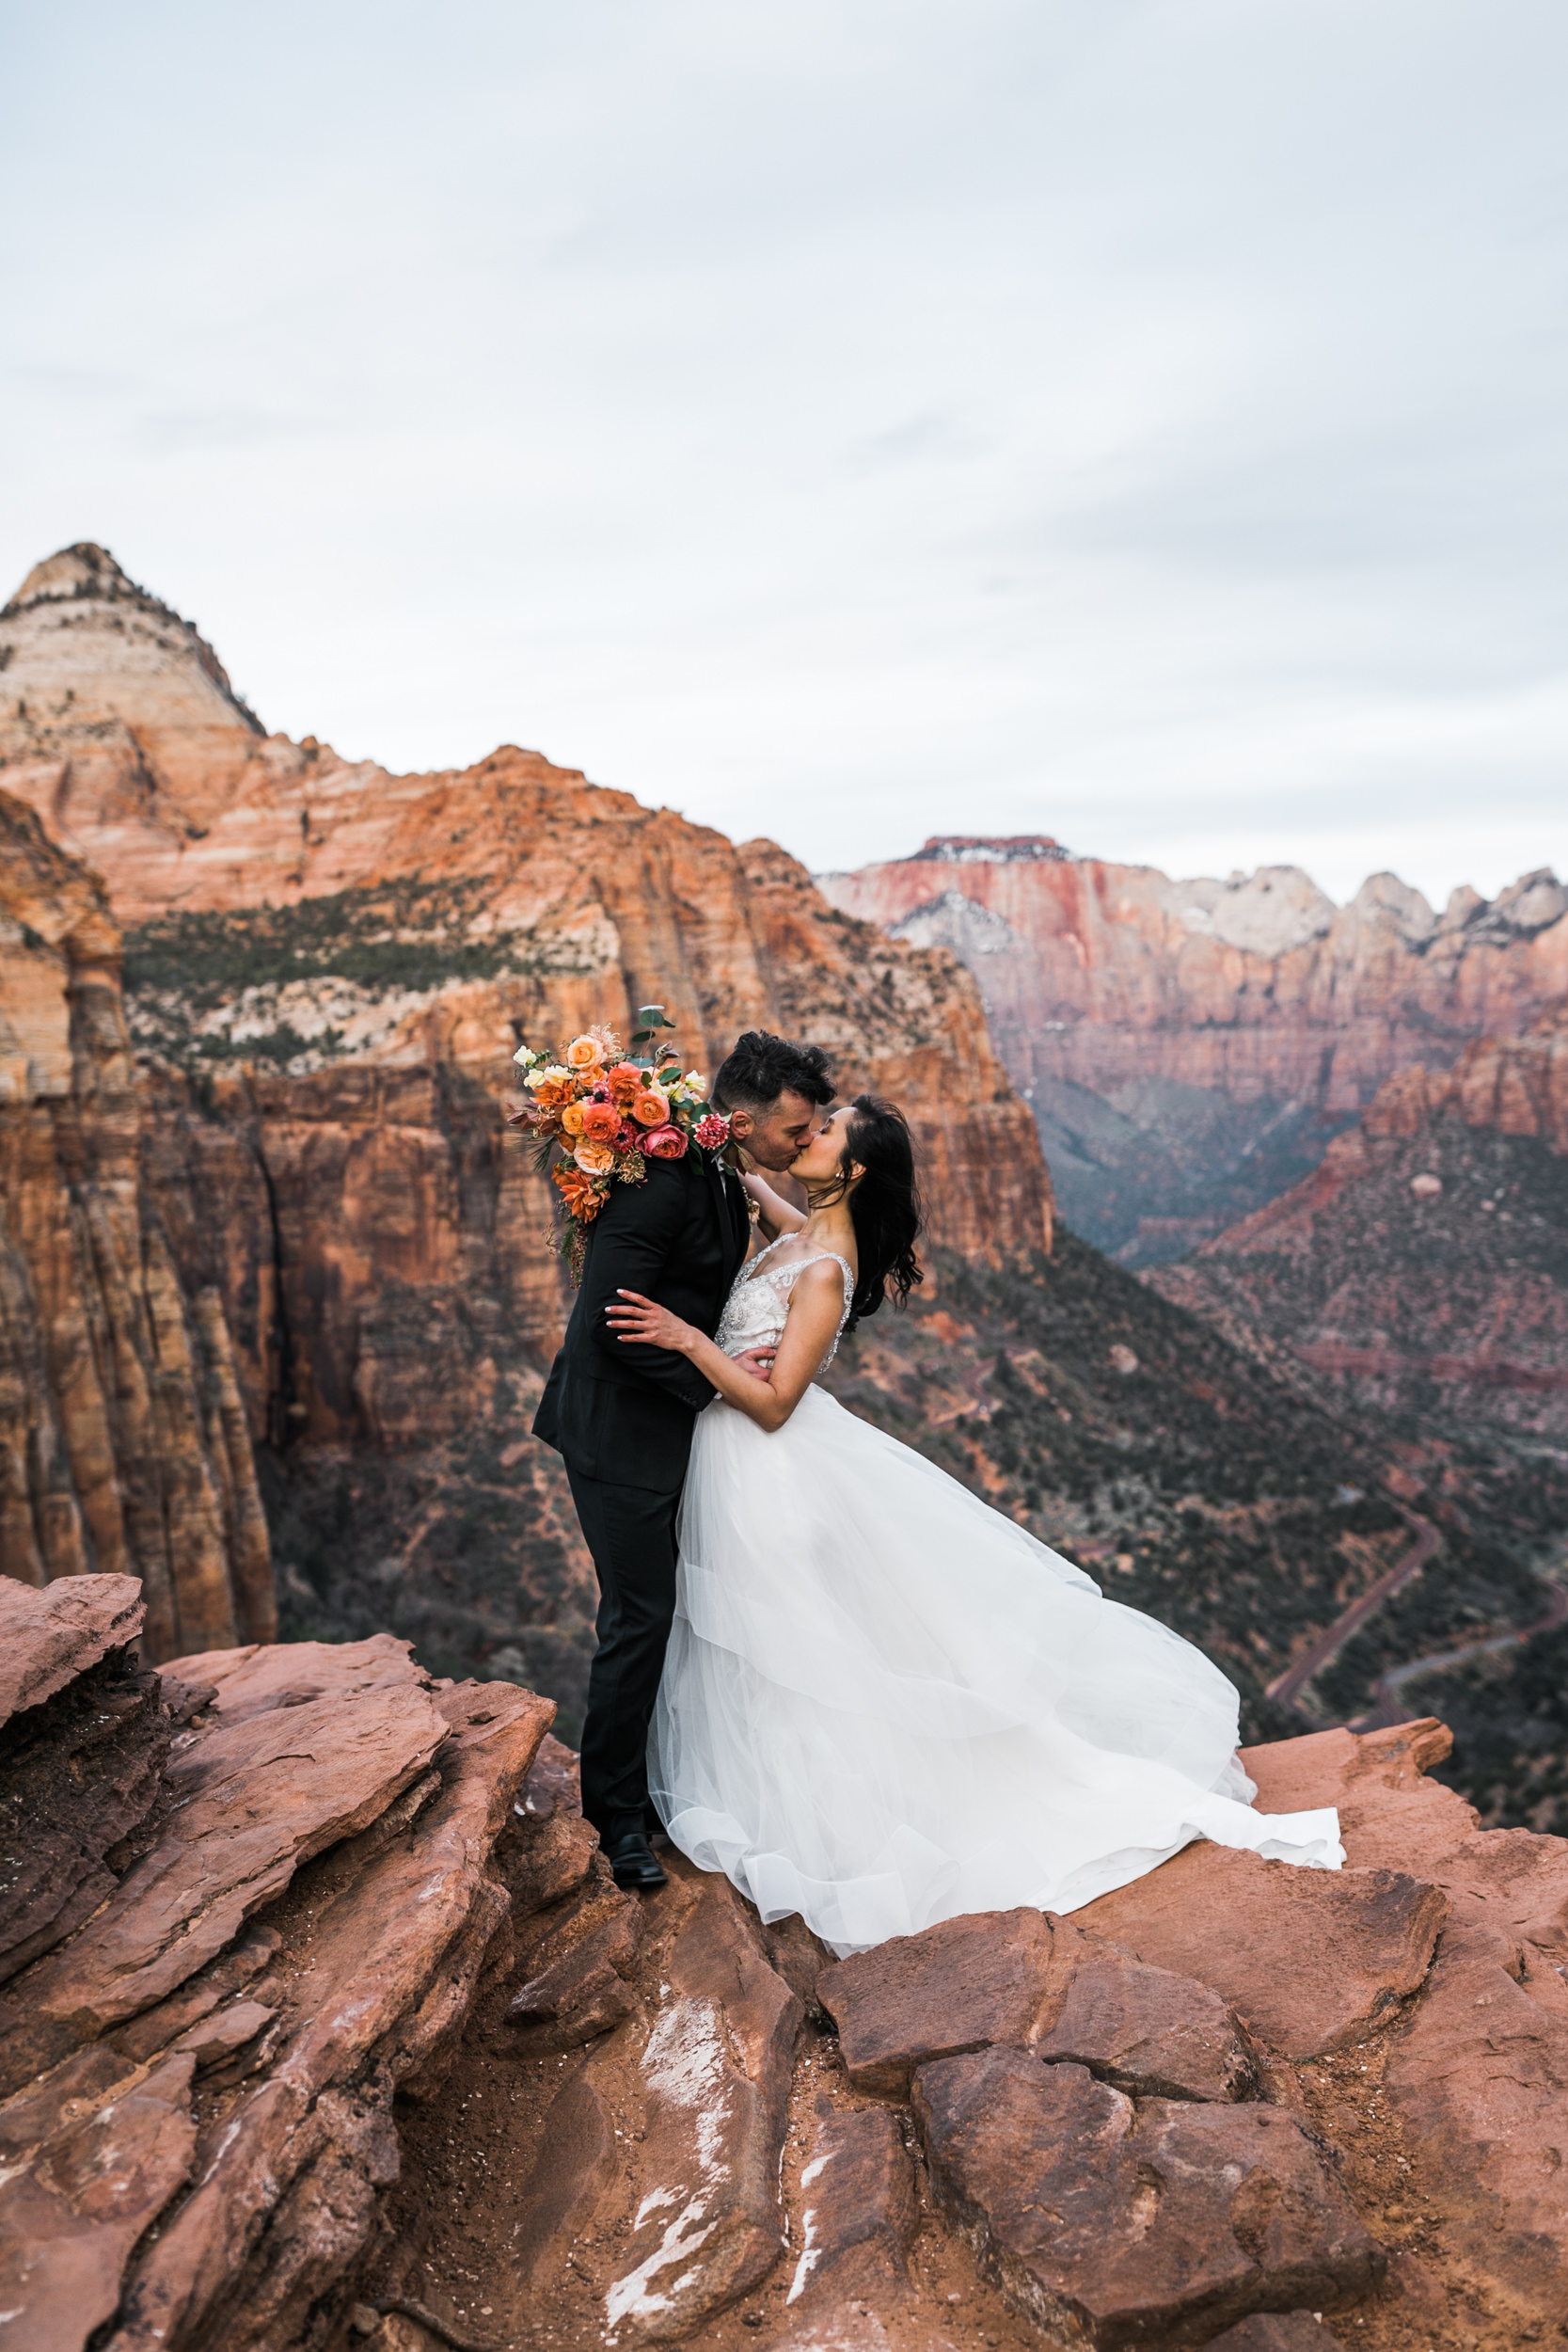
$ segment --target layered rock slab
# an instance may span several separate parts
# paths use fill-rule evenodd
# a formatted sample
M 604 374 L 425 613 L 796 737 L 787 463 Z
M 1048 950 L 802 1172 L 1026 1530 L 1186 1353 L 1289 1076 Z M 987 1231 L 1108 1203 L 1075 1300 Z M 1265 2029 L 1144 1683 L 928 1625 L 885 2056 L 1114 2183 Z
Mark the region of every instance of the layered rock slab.
M 0 1647 L 0 1724 L 22 1710 L 37 1707 L 110 1653 L 136 1640 L 145 1620 L 145 1609 L 139 1579 L 117 1574 L 85 1574 L 60 1580 L 40 1589 L 8 1581 L 4 1591 L 4 1644 Z
M 197 2137 L 189 2101 L 195 2057 L 175 2053 L 147 2071 L 106 2051 L 82 2052 L 31 2101 L 25 2096 L 0 2108 L 0 2302 L 5 2308 L 6 2342 L 19 2352 L 80 2352 L 95 2330 L 114 2317 L 125 2265 L 137 2241 L 190 2175 Z
M 10 2059 L 41 2075 L 0 2104 L 0 2269 L 8 2338 L 29 2352 L 71 2352 L 89 2339 L 158 2350 L 293 2343 L 312 2307 L 343 2278 L 376 2228 L 380 2196 L 400 2169 L 391 2093 L 431 2093 L 509 1904 L 489 1860 L 554 1708 L 512 1685 L 433 1687 L 397 1642 L 373 1643 L 221 1653 L 183 1662 L 178 1715 L 159 1714 L 177 1749 L 119 1883 L 98 1914 L 19 1978 L 9 2008 Z M 120 1737 L 130 1772 L 137 1710 L 103 1710 L 99 1685 L 119 1660 L 114 1649 L 10 1726 L 85 1704 Z M 234 1933 L 257 1903 L 269 1916 Z
M 596 1856 L 596 1882 L 564 1914 L 547 1921 L 542 1938 L 531 1941 L 522 1963 L 527 1979 L 507 2008 L 505 2023 L 515 2034 L 509 2054 L 523 2058 L 563 2050 L 590 2042 L 635 2013 L 640 2005 L 627 1981 L 633 1974 L 642 1941 L 643 1915 L 640 1903 L 616 1887 L 604 1862 Z
M 1256 2314 L 1211 2341 L 1208 2352 L 1336 2352 L 1341 2339 L 1331 2333 L 1314 2312 L 1300 2311 L 1284 2313 Z
M 803 2006 L 768 1963 L 727 1881 L 705 1881 L 673 1939 L 664 1971 L 663 2000 L 639 2060 L 645 2119 L 641 2196 L 625 2261 L 604 2297 L 606 2320 L 648 2341 L 673 2341 L 767 2275 L 784 2247 L 780 2165 L 796 2040 Z
M 973 2244 L 982 2269 L 1021 2311 L 1053 2339 L 1116 2349 L 1143 2343 L 1199 2344 L 1254 2311 L 1331 2307 L 1362 2297 L 1381 2275 L 1385 2262 L 1296 2119 L 1269 2106 L 1130 2100 L 1077 2065 L 1047 2065 L 1021 2051 L 998 2049 L 923 2066 L 914 2079 L 914 2107 L 927 2151 L 933 2198 Z
M 1529 2321 L 1553 2319 L 1568 2302 L 1568 2175 L 1562 2162 L 1562 2121 L 1568 2075 L 1568 1841 L 1520 1830 L 1481 1832 L 1462 1798 L 1422 1775 L 1451 1744 L 1445 1727 L 1427 1720 L 1363 1736 L 1340 1730 L 1248 1753 L 1261 1804 L 1338 1804 L 1352 1862 L 1377 1863 L 1405 1853 L 1452 1904 L 1424 1993 L 1389 2048 L 1386 2092 L 1419 2158 L 1425 2195 L 1441 2217 L 1445 2248 L 1469 2272 Z
M 1130 1951 L 1085 1934 L 1076 1924 L 1027 1909 L 1006 1913 L 967 1915 L 848 1958 L 817 1976 L 816 1999 L 838 2026 L 841 2053 L 851 2082 L 861 2091 L 897 2098 L 907 2097 L 913 2073 L 934 2060 L 1001 2044 L 1034 2050 L 1044 2058 L 1079 2061 L 1126 2091 L 1182 2098 L 1229 2100 L 1251 2095 L 1257 2087 L 1251 2051 L 1227 2005 L 1207 1983 L 1142 1963 Z
M 1085 1931 L 1123 1944 L 1146 1963 L 1198 1979 L 1220 1993 L 1250 2032 L 1277 2054 L 1302 2060 L 1339 2047 L 1364 2034 L 1422 1985 L 1450 1901 L 1430 1882 L 1387 1868 L 1325 1871 L 1264 1861 L 1251 1853 L 1199 1842 L 1153 1872 L 1085 1906 L 1074 1917 Z
M 1085 1939 L 1054 2022 L 1032 2044 L 1042 2061 L 1079 2063 L 1124 2093 L 1179 2099 L 1231 2101 L 1253 2097 L 1258 2086 L 1253 2055 L 1228 2006 L 1210 1986 L 1163 1968 L 1148 1966 L 1120 1947 Z
M 310 1856 L 368 1826 L 431 1762 L 449 1728 L 405 1659 L 404 1687 L 363 1694 L 348 1692 L 217 1723 L 175 1754 L 168 1770 L 173 1800 L 166 1831 L 151 1851 L 134 1866 L 104 1908 L 65 1949 L 40 1965 L 26 1986 L 31 2013 L 90 2038 L 165 1997 L 228 1944 L 248 1915 L 277 1895 Z
M 831 2339 L 847 2322 L 847 2306 L 874 2304 L 879 2314 L 890 2317 L 909 2297 L 908 2252 L 920 2218 L 912 2162 L 895 2114 L 879 2106 L 847 2112 L 827 2095 L 818 2093 L 809 2155 L 800 2173 L 800 2238 L 784 2303 L 790 2323 L 785 2341 Z
M 400 2160 L 389 2111 L 393 2088 L 425 2096 L 437 2090 L 452 2033 L 466 2015 L 483 1958 L 507 1909 L 505 1893 L 486 1870 L 489 1853 L 554 1708 L 511 1685 L 465 1686 L 436 1694 L 449 1742 L 441 1749 L 438 1786 L 423 1807 L 356 1870 L 352 1851 L 324 1856 L 288 1980 L 279 1987 L 283 2015 L 265 2077 L 202 2143 L 199 2185 L 146 2260 L 128 2292 L 114 2352 L 199 2344 L 220 2325 L 227 2345 L 287 2344 L 325 2285 L 341 2275 L 372 2234 L 378 2191 L 396 2178 Z
M 88 1918 L 116 1890 L 119 1882 L 106 1858 L 143 1823 L 158 1800 L 161 1777 L 174 1735 L 153 1674 L 137 1671 L 120 1652 L 110 1652 L 67 1687 L 0 1725 L 0 1818 L 10 1830 L 0 1863 L 0 1981 L 10 1979 Z
M 1006 1913 L 966 1915 L 850 1957 L 821 1972 L 816 1995 L 838 2027 L 840 2047 L 851 2083 L 862 2091 L 906 2097 L 914 2069 L 928 2061 L 1001 2043 L 1029 2044 L 1065 1995 L 1068 1971 L 1058 1954 L 1054 1924 L 1048 1915 L 1027 1908 Z

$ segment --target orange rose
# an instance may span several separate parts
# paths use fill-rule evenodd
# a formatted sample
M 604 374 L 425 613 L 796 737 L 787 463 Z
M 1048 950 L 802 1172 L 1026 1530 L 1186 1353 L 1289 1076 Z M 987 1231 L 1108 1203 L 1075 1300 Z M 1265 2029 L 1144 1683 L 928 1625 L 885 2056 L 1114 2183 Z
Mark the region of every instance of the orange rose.
M 566 1135 L 580 1136 L 585 1132 L 585 1109 L 579 1102 L 570 1102 L 562 1107 L 559 1115 L 561 1127 Z
M 641 1125 L 651 1128 L 665 1125 L 669 1117 L 669 1098 L 661 1089 L 652 1086 L 644 1086 L 632 1100 L 630 1106 L 631 1116 Z
M 608 1086 L 613 1102 L 623 1109 L 628 1106 L 645 1084 L 644 1073 L 633 1064 L 624 1061 L 614 1065 L 604 1073 L 604 1081 Z
M 596 1069 L 603 1059 L 603 1048 L 599 1041 L 593 1037 L 584 1035 L 572 1041 L 565 1053 L 566 1065 L 573 1071 L 585 1072 Z
M 607 1174 L 612 1170 L 614 1164 L 614 1153 L 608 1144 L 585 1139 L 578 1145 L 573 1155 L 578 1168 L 590 1177 Z
M 612 1103 L 588 1103 L 581 1105 L 578 1131 L 593 1142 L 606 1144 L 613 1141 L 621 1122 L 621 1114 Z

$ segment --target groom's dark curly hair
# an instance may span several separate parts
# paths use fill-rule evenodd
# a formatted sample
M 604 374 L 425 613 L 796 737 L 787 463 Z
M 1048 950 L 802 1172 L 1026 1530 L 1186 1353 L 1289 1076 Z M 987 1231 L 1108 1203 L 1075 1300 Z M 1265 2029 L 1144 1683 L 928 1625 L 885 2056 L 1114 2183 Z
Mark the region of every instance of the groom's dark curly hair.
M 819 1046 L 797 1042 L 765 1032 L 747 1032 L 740 1036 L 716 1073 L 712 1088 L 712 1101 L 721 1112 L 767 1110 L 788 1089 L 820 1107 L 832 1100 L 835 1092 L 826 1052 Z

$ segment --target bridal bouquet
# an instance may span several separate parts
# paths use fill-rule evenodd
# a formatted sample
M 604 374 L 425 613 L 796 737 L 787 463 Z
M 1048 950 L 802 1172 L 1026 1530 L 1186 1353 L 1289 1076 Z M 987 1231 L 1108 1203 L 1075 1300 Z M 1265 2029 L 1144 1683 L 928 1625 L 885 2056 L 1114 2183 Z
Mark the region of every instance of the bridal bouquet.
M 716 1154 L 730 1143 L 729 1122 L 707 1101 L 705 1076 L 681 1070 L 679 1055 L 668 1041 L 650 1051 L 658 1030 L 674 1028 L 661 1006 L 641 1007 L 626 1056 L 612 1029 L 597 1026 L 570 1041 L 556 1060 L 523 1045 L 515 1056 L 533 1102 L 511 1116 L 536 1140 L 538 1168 L 551 1173 L 569 1215 L 562 1245 L 576 1277 L 580 1274 L 586 1230 L 601 1211 L 614 1184 L 645 1182 L 648 1159 L 682 1159 L 692 1146 Z

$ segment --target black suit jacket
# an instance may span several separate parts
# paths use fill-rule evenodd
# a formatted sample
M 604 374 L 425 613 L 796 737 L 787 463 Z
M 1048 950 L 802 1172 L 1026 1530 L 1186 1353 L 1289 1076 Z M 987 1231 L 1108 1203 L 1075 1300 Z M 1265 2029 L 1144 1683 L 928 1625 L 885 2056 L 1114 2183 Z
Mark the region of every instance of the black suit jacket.
M 678 1352 L 620 1342 L 604 1318 L 621 1288 L 637 1291 L 714 1337 L 732 1281 L 749 1246 L 750 1219 L 746 1197 L 738 1180 L 694 1146 L 680 1161 L 650 1160 L 642 1184 L 616 1184 L 587 1236 L 582 1279 L 562 1346 L 555 1360 L 533 1424 L 534 1434 L 562 1454 L 570 1469 L 585 1476 L 669 1495 L 678 1491 L 685 1478 L 695 1415 L 715 1394 L 712 1385 Z

